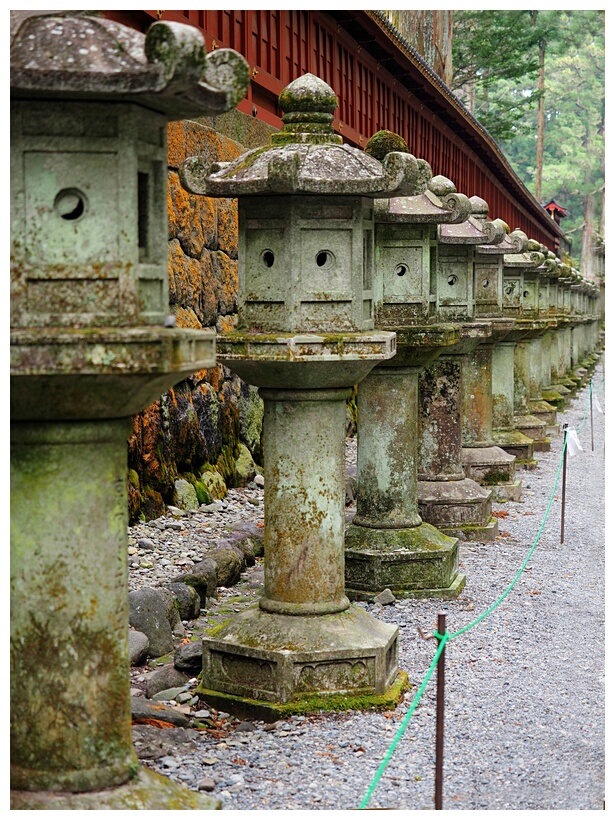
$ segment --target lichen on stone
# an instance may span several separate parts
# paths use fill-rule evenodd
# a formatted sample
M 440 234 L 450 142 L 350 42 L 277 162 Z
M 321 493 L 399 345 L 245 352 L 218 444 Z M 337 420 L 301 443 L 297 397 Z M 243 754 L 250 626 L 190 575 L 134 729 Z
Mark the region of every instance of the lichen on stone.
M 369 155 L 378 160 L 382 161 L 387 154 L 393 152 L 410 153 L 406 140 L 402 137 L 394 132 L 384 129 L 375 133 L 367 142 L 364 150 Z

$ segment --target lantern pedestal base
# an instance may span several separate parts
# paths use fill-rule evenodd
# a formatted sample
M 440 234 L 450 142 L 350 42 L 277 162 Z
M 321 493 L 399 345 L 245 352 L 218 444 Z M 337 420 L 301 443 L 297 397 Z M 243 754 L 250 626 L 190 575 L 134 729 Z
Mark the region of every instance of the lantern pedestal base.
M 123 785 L 99 791 L 78 793 L 43 791 L 11 791 L 10 800 L 10 810 L 141 810 L 145 809 L 158 810 L 178 809 L 189 810 L 213 810 L 222 808 L 221 800 L 195 792 L 145 768 L 140 768 L 135 778 Z
M 492 501 L 505 501 L 510 500 L 521 501 L 522 491 L 521 482 L 515 478 L 516 458 L 499 447 L 468 447 L 462 449 L 462 463 L 466 476 L 492 491 Z
M 213 697 L 223 697 L 226 710 L 238 715 L 246 713 L 250 704 L 254 705 L 253 714 L 263 702 L 272 708 L 291 703 L 294 709 L 303 710 L 326 707 L 309 705 L 315 700 L 330 696 L 345 696 L 353 699 L 383 695 L 398 676 L 398 628 L 380 621 L 360 608 L 351 606 L 344 611 L 325 615 L 290 615 L 267 612 L 254 605 L 237 614 L 214 634 L 203 638 L 203 674 L 198 694 L 210 704 Z
M 422 519 L 437 527 L 443 534 L 463 540 L 485 542 L 494 540 L 498 533 L 497 520 L 491 516 L 491 491 L 484 488 L 471 479 L 466 478 L 461 480 L 443 481 L 418 481 L 419 512 Z
M 516 429 L 524 435 L 533 440 L 534 446 L 534 451 L 546 451 L 550 450 L 550 442 L 546 435 L 546 423 L 532 415 L 519 415 L 514 417 L 514 424 Z
M 532 439 L 518 431 L 513 429 L 509 430 L 493 430 L 493 437 L 499 447 L 516 458 L 516 468 L 533 469 L 537 467 L 537 461 L 534 457 L 534 443 Z
M 345 566 L 347 594 L 350 599 L 368 601 L 388 587 L 397 598 L 426 598 L 437 597 L 450 599 L 458 596 L 465 586 L 465 575 L 458 572 L 458 539 L 448 537 L 429 524 L 423 523 L 416 527 L 401 529 L 380 529 L 351 525 L 346 534 Z
M 547 433 L 553 426 L 557 426 L 557 408 L 553 405 L 543 400 L 530 400 L 529 407 L 531 415 L 546 423 L 547 427 Z

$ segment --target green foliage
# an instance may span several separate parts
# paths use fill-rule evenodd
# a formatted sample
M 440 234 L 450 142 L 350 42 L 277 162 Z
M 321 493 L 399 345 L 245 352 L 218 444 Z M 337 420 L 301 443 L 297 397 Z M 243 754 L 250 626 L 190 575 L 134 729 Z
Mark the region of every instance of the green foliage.
M 453 90 L 498 143 L 521 180 L 532 192 L 536 191 L 538 102 L 542 97 L 544 105 L 544 137 L 541 199 L 544 203 L 553 198 L 570 212 L 570 217 L 562 225 L 563 230 L 572 230 L 573 257 L 580 253 L 580 226 L 593 220 L 590 230 L 599 230 L 602 213 L 601 189 L 604 183 L 604 12 L 595 10 L 485 11 L 459 10 L 455 12 L 453 52 Z M 538 84 L 541 51 L 544 56 L 544 91 L 539 91 Z

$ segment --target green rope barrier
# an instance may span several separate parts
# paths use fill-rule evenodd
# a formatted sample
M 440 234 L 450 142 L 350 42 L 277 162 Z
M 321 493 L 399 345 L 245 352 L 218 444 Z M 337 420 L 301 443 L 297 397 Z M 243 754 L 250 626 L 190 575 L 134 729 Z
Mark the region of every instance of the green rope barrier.
M 378 783 L 422 696 L 436 666 L 439 658 L 447 642 L 467 632 L 479 623 L 496 609 L 514 587 L 529 561 L 537 545 L 544 528 L 551 509 L 563 467 L 564 454 L 568 445 L 568 433 L 566 429 L 554 485 L 544 515 L 533 543 L 525 559 L 513 580 L 499 598 L 486 610 L 469 624 L 453 633 L 446 632 L 443 636 L 434 630 L 434 637 L 440 642 L 433 660 L 412 702 L 372 781 L 358 809 L 365 809 Z M 590 380 L 589 389 L 588 404 L 579 432 L 582 428 L 587 418 L 593 388 Z
M 409 721 L 419 702 L 435 668 L 438 660 L 450 636 L 448 636 L 448 633 L 444 636 L 440 636 L 441 640 L 432 662 L 415 697 L 412 702 L 405 717 L 400 726 L 384 757 L 382 762 L 373 779 L 368 790 L 358 809 L 364 809 L 371 797 L 396 747 L 404 732 Z

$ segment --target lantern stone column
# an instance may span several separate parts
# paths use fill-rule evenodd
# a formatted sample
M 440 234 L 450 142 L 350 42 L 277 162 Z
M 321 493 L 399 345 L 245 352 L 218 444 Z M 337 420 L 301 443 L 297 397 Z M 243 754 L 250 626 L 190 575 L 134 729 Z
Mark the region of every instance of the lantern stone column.
M 233 713 L 271 717 L 323 708 L 332 703 L 348 708 L 398 700 L 406 677 L 398 668 L 398 629 L 351 605 L 344 591 L 345 403 L 352 386 L 361 382 L 374 367 L 395 356 L 395 333 L 374 329 L 373 290 L 374 271 L 373 198 L 417 193 L 425 188 L 424 167 L 410 154 L 391 152 L 381 162 L 345 144 L 330 125 L 339 102 L 329 85 L 309 73 L 292 82 L 279 96 L 284 125 L 267 146 L 210 168 L 200 157 L 187 160 L 180 169 L 182 184 L 195 194 L 239 198 L 239 329 L 218 337 L 219 359 L 247 382 L 257 386 L 264 401 L 265 503 L 265 594 L 258 604 L 237 615 L 212 636 L 203 639 L 202 699 Z
M 435 278 L 435 315 L 440 322 L 457 322 L 461 324 L 460 342 L 434 363 L 422 371 L 419 378 L 419 510 L 421 517 L 448 535 L 468 540 L 491 541 L 497 536 L 497 520 L 491 514 L 492 491 L 465 476 L 462 460 L 463 400 L 462 374 L 465 358 L 491 336 L 492 326 L 490 321 L 475 321 L 474 246 L 490 243 L 497 244 L 503 240 L 505 232 L 502 225 L 486 220 L 488 204 L 479 197 L 471 197 L 472 215 L 461 224 L 438 225 L 437 265 Z
M 498 343 L 514 328 L 515 318 L 503 316 L 503 255 L 523 251 L 527 244 L 527 237 L 523 232 L 517 231 L 510 233 L 507 225 L 499 219 L 494 221 L 502 225 L 505 231 L 504 239 L 499 244 L 488 244 L 477 247 L 474 256 L 475 310 L 476 317 L 490 320 L 492 327 L 491 337 L 483 344 L 478 346 L 464 358 L 462 418 L 462 461 L 466 476 L 491 489 L 495 500 L 502 501 L 511 500 L 520 501 L 522 493 L 521 482 L 516 476 L 516 457 L 498 446 L 493 435 L 493 399 L 492 392 L 493 370 L 493 353 Z
M 430 266 L 436 252 L 436 223 L 463 221 L 471 213 L 468 198 L 457 193 L 451 181 L 435 176 L 420 195 L 376 201 L 376 267 L 374 289 L 376 326 L 397 332 L 397 356 L 374 369 L 359 385 L 357 398 L 358 420 L 356 514 L 346 534 L 346 581 L 349 597 L 368 600 L 386 587 L 399 597 L 456 597 L 465 586 L 465 577 L 458 569 L 458 539 L 446 536 L 430 524 L 423 522 L 418 512 L 417 475 L 418 379 L 421 368 L 459 341 L 459 326 L 432 324 L 434 303 L 430 287 Z M 366 144 L 367 154 L 379 150 L 379 138 L 402 139 L 388 132 L 379 132 Z
M 11 311 L 11 809 L 216 809 L 221 804 L 140 767 L 132 746 L 128 638 L 127 543 L 127 441 L 132 417 L 174 384 L 215 362 L 215 338 L 212 332 L 163 327 L 168 313 L 166 226 L 166 128 L 168 119 L 223 112 L 235 107 L 248 85 L 247 65 L 239 54 L 224 49 L 206 57 L 203 38 L 193 27 L 159 22 L 145 35 L 86 13 L 14 12 L 11 21 L 11 217 L 12 239 Z

